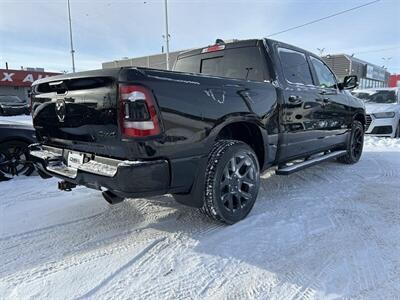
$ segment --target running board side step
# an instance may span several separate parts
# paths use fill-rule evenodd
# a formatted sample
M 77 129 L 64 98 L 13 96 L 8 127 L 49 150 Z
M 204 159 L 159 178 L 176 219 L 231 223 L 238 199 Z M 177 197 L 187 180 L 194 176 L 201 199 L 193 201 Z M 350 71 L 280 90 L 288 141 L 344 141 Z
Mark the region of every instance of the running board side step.
M 293 165 L 285 166 L 279 168 L 275 171 L 276 175 L 289 175 L 293 173 L 304 169 L 322 162 L 330 160 L 346 155 L 347 151 L 346 150 L 342 150 L 340 151 L 336 151 L 309 159 L 299 163 L 294 163 Z

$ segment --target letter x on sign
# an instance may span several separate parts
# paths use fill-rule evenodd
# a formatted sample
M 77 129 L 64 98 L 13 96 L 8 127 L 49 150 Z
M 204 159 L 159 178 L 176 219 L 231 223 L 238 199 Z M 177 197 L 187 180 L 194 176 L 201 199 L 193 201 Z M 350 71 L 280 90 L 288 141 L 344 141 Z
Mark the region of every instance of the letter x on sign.
M 8 81 L 12 82 L 13 81 L 12 76 L 16 75 L 14 74 L 16 73 L 9 73 L 3 72 L 4 77 L 0 80 L 3 81 Z

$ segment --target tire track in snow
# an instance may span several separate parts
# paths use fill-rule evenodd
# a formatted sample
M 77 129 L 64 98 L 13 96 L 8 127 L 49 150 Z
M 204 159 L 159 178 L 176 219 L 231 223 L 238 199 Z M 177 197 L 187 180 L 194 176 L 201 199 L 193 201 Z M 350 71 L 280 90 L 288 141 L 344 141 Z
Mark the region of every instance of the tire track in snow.
M 71 254 L 65 257 L 61 260 L 54 261 L 46 263 L 37 268 L 34 268 L 27 271 L 19 272 L 4 277 L 0 280 L 12 284 L 28 284 L 37 281 L 41 281 L 60 272 L 63 272 L 81 265 L 91 263 L 102 258 L 114 255 L 119 255 L 131 249 L 141 245 L 149 240 L 159 237 L 159 233 L 154 236 L 148 236 L 147 240 L 143 240 L 138 243 L 129 242 L 115 245 L 113 244 L 109 246 L 94 250 L 88 251 L 81 253 L 80 252 Z
M 166 240 L 166 237 L 163 237 L 152 242 L 145 248 L 139 253 L 129 261 L 118 269 L 113 272 L 109 275 L 101 282 L 95 287 L 83 295 L 77 298 L 78 299 L 85 299 L 95 295 L 98 291 L 109 283 L 120 273 L 126 270 L 132 266 L 159 243 Z

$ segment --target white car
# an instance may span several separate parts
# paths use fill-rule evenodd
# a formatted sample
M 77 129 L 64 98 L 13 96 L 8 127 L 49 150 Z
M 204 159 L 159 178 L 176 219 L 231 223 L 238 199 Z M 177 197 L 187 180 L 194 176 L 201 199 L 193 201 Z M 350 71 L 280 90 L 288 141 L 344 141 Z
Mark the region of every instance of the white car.
M 355 90 L 351 93 L 357 97 L 364 100 L 366 109 L 366 129 L 365 133 L 380 136 L 400 138 L 400 88 L 376 88 L 374 89 Z

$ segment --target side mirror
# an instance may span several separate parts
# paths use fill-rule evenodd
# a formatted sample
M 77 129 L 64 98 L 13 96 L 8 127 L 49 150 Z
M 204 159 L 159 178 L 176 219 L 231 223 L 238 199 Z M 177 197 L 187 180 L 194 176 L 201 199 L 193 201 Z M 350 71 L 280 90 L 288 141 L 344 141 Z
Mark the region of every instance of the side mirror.
M 345 76 L 343 83 L 339 83 L 338 85 L 339 89 L 343 90 L 344 89 L 353 89 L 357 87 L 358 85 L 358 79 L 356 75 L 348 75 L 350 76 Z

